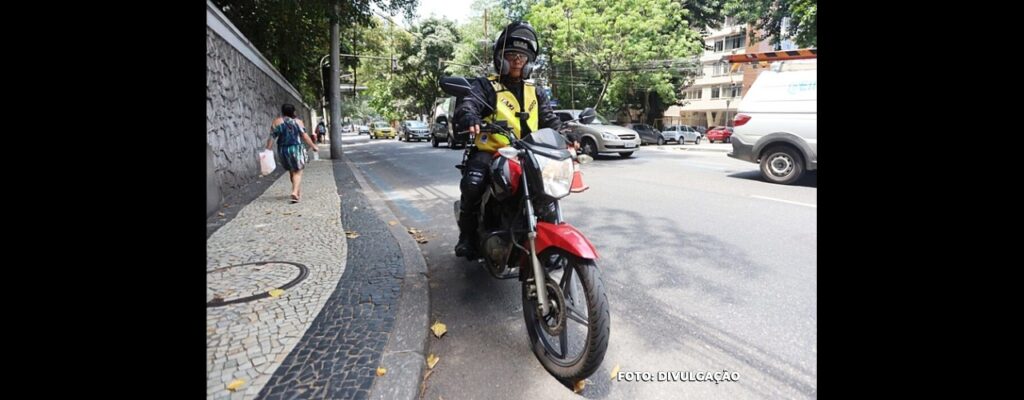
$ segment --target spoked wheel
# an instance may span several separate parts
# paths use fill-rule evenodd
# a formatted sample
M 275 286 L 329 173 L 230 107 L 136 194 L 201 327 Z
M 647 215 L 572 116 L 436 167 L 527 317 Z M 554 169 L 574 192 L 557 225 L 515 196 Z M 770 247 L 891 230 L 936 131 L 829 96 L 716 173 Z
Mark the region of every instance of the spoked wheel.
M 560 250 L 543 253 L 540 259 L 548 273 L 546 289 L 550 306 L 548 315 L 542 315 L 533 279 L 523 282 L 522 288 L 524 317 L 534 354 L 545 368 L 558 379 L 572 383 L 590 376 L 598 369 L 606 353 L 610 331 L 609 307 L 600 271 L 592 260 L 582 259 Z

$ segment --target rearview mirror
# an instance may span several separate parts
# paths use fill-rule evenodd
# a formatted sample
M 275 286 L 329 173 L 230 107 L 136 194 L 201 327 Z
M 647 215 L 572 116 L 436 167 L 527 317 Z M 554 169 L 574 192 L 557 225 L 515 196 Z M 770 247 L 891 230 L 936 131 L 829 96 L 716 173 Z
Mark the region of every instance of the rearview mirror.
M 596 116 L 596 112 L 594 108 L 590 107 L 586 107 L 581 113 L 579 119 L 581 123 L 585 124 L 589 124 L 593 121 Z
M 472 88 L 469 82 L 463 77 L 445 77 L 440 80 L 440 86 L 444 92 L 450 95 L 458 97 L 463 97 L 469 94 Z

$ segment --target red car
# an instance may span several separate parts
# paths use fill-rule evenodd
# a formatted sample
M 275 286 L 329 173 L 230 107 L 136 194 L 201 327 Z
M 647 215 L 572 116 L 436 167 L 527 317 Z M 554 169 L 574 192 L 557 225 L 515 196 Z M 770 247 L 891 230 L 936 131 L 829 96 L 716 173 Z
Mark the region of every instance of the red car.
M 707 131 L 706 134 L 707 139 L 712 143 L 716 141 L 726 143 L 730 142 L 733 131 L 732 127 L 717 126 Z

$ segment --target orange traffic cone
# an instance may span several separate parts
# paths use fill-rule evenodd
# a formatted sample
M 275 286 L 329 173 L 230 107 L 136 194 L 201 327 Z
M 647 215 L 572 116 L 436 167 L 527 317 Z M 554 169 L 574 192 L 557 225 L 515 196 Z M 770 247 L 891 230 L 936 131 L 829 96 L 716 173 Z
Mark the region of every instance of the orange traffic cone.
M 574 161 L 574 171 L 570 191 L 574 193 L 579 193 L 589 189 L 589 186 L 583 183 L 581 171 L 579 162 Z

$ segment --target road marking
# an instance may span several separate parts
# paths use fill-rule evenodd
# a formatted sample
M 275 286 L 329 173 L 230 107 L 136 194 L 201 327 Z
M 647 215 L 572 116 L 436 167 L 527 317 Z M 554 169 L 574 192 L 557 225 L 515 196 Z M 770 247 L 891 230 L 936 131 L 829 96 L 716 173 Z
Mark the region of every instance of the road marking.
M 751 195 L 751 197 L 761 199 L 781 202 L 786 203 L 803 206 L 807 207 L 816 208 L 816 204 L 803 203 L 791 201 L 779 199 L 755 195 Z

